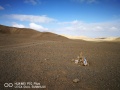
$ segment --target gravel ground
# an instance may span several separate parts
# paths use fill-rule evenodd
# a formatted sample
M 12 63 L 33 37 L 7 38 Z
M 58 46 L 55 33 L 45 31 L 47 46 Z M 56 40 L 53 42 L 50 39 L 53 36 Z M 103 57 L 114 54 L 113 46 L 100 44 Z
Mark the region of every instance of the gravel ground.
M 20 39 L 20 40 L 16 38 L 15 42 L 10 43 L 8 42 L 0 42 L 0 90 L 18 90 L 13 87 L 10 88 L 4 87 L 4 83 L 26 82 L 38 82 L 42 85 L 44 85 L 47 87 L 43 90 L 120 90 L 120 42 L 88 42 L 79 40 L 59 41 L 48 41 L 30 40 L 28 39 L 24 40 Z M 83 54 L 86 58 L 89 64 L 89 66 L 80 66 L 71 61 L 72 59 L 76 59 L 78 55 L 79 55 L 82 50 Z M 77 83 L 73 82 L 74 79 L 78 79 Z M 28 90 L 40 90 L 42 89 L 32 89 L 32 88 Z M 22 90 L 27 90 L 24 88 L 22 88 Z

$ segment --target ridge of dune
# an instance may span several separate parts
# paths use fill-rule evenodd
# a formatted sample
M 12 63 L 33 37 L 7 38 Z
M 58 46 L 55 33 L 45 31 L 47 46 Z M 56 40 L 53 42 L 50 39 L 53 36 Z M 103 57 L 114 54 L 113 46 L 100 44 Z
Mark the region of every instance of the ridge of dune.
M 37 31 L 32 29 L 26 28 L 20 28 L 12 27 L 8 26 L 0 25 L 0 33 L 5 34 L 32 34 L 41 33 Z
M 24 37 L 28 38 L 29 37 L 30 38 L 42 40 L 67 40 L 69 39 L 65 37 L 51 32 L 42 32 L 38 31 L 28 28 L 20 28 L 12 27 L 1 25 L 0 26 L 0 34 L 5 34 L 14 36 L 15 35 L 22 37 Z

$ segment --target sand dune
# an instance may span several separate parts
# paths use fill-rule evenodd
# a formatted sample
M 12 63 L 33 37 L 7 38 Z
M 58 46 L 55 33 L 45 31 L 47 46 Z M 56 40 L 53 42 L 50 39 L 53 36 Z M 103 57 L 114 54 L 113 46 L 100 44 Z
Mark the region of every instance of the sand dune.
M 17 90 L 13 87 L 10 88 L 4 87 L 4 83 L 26 82 L 38 82 L 42 85 L 46 86 L 45 90 L 120 90 L 120 42 L 91 42 L 80 40 L 70 40 L 64 37 L 54 34 L 46 32 L 44 33 L 42 32 L 32 31 L 28 29 L 22 29 L 21 28 L 18 35 L 18 31 L 11 31 L 11 28 L 9 32 L 5 31 L 4 33 L 3 28 L 0 28 L 0 33 L 1 31 L 0 38 L 0 90 Z M 89 66 L 80 66 L 72 61 L 72 59 L 76 59 L 78 55 L 79 55 L 82 50 L 83 54 L 86 58 L 89 64 Z M 32 89 L 32 88 L 28 90 L 42 90 L 40 89 Z M 72 81 L 74 80 L 78 80 L 78 82 L 76 83 Z M 23 88 L 19 90 L 25 90 L 27 89 Z M 5 29 L 9 31 L 9 26 L 8 29 Z M 24 31 L 25 30 L 29 30 L 25 32 Z M 20 31 L 22 30 L 23 30 L 21 33 Z M 34 36 L 33 34 L 32 32 L 34 32 Z
M 36 34 L 41 32 L 39 32 L 31 29 L 23 28 L 19 28 L 6 26 L 0 25 L 0 33 L 7 34 Z
M 70 39 L 78 39 L 88 41 L 94 41 L 98 42 L 109 41 L 120 41 L 119 37 L 106 37 L 96 38 L 92 38 L 85 36 L 74 36 L 66 35 L 62 35 Z
M 49 32 L 40 32 L 32 29 L 26 28 L 21 28 L 11 27 L 0 25 L 0 34 L 2 34 L 3 36 L 3 34 L 7 36 L 10 36 L 11 34 L 11 38 L 12 37 L 18 38 L 17 37 L 23 38 L 21 37 L 34 39 L 43 40 L 67 40 L 69 39 L 63 36 L 59 35 Z

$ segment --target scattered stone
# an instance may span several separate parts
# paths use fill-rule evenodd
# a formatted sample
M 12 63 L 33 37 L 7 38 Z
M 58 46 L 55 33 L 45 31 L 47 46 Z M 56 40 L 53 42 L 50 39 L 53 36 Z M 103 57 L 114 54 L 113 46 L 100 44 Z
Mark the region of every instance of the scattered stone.
M 48 60 L 48 58 L 43 59 L 46 60 Z
M 80 64 L 83 64 L 83 60 L 84 62 L 83 57 L 82 51 L 80 54 L 80 58 L 79 61 L 80 59 Z
M 78 83 L 80 80 L 77 78 L 73 80 L 74 83 Z
M 78 64 L 79 62 L 79 60 L 75 60 L 75 64 Z
M 78 61 L 80 58 L 80 56 L 77 56 Z
M 84 58 L 82 51 L 79 56 L 78 55 L 76 60 L 74 60 L 75 64 L 79 64 L 81 67 L 81 65 L 84 66 L 88 66 L 88 63 L 85 57 Z
M 48 59 L 43 59 L 46 60 Z

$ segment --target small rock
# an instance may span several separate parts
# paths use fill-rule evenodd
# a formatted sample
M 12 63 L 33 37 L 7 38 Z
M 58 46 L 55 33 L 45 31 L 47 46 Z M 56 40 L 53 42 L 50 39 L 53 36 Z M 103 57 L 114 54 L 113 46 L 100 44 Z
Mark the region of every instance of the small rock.
M 78 64 L 79 62 L 79 60 L 75 60 L 75 64 Z
M 79 79 L 74 79 L 73 81 L 74 83 L 78 83 L 79 81 Z
M 76 60 L 72 59 L 71 61 L 74 62 Z
M 48 60 L 46 58 L 43 60 Z
M 57 75 L 56 78 L 59 78 L 60 76 L 61 75 Z
M 48 60 L 48 58 L 43 59 L 46 60 Z

